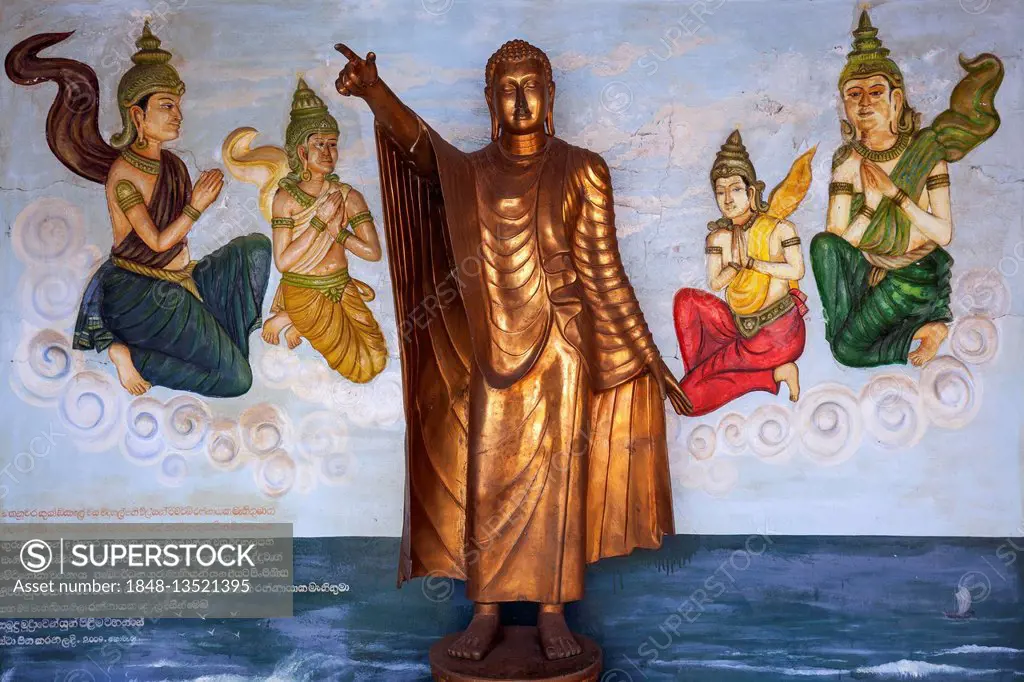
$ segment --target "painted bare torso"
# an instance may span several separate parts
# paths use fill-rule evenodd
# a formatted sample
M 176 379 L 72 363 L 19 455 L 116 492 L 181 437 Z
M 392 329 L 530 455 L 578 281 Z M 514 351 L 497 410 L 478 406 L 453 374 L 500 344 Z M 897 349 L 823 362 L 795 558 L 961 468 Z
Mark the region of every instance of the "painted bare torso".
M 148 208 L 151 202 L 156 185 L 157 176 L 141 171 L 130 164 L 123 159 L 119 158 L 112 164 L 105 186 L 105 191 L 108 209 L 111 218 L 113 234 L 113 243 L 115 247 L 121 244 L 134 229 L 126 216 L 119 206 L 115 194 L 115 187 L 120 180 L 128 180 L 135 186 L 142 195 Z M 170 270 L 180 270 L 187 266 L 191 259 L 187 243 L 176 257 L 163 268 Z

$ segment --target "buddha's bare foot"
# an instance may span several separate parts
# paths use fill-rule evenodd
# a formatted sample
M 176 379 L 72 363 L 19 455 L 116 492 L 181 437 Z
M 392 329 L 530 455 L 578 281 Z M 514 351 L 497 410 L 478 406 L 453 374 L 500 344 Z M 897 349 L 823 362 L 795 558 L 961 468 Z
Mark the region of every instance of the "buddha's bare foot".
M 919 346 L 908 354 L 908 359 L 914 366 L 921 367 L 935 357 L 942 344 L 948 335 L 948 328 L 946 324 L 941 322 L 932 322 L 921 327 L 912 338 L 920 341 Z
M 139 396 L 151 389 L 151 384 L 142 377 L 132 362 L 130 351 L 124 344 L 115 343 L 108 349 L 108 355 L 115 366 L 121 385 L 130 393 L 135 396 Z
M 571 657 L 581 653 L 582 648 L 573 636 L 566 623 L 562 612 L 541 612 L 538 616 L 538 628 L 541 647 L 547 659 L 552 660 Z
M 277 346 L 280 342 L 280 332 L 291 323 L 290 319 L 287 314 L 277 313 L 267 319 L 262 328 L 261 336 L 266 343 Z
M 285 332 L 285 338 L 288 348 L 293 349 L 302 343 L 302 338 L 298 330 L 293 326 L 289 326 Z
M 798 367 L 795 363 L 791 362 L 774 369 L 773 378 L 777 383 L 785 383 L 788 389 L 790 401 L 795 402 L 799 399 L 800 388 Z
M 476 613 L 468 627 L 452 644 L 447 651 L 448 655 L 456 658 L 474 660 L 481 660 L 489 653 L 496 643 L 500 629 L 500 620 L 498 614 L 488 614 Z

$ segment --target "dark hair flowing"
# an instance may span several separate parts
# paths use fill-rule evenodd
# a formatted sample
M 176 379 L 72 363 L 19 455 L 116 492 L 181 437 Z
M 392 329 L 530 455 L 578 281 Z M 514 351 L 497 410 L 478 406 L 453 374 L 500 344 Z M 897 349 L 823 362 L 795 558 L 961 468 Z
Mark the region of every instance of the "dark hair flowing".
M 17 84 L 29 86 L 48 81 L 56 83 L 58 87 L 57 95 L 50 107 L 46 121 L 46 138 L 52 153 L 71 171 L 92 182 L 105 183 L 110 167 L 120 154 L 102 138 L 98 127 L 99 105 L 99 92 L 97 76 L 92 68 L 78 61 L 62 58 L 39 57 L 37 53 L 67 39 L 73 32 L 38 34 L 25 39 L 14 46 L 6 56 L 5 69 L 8 78 Z

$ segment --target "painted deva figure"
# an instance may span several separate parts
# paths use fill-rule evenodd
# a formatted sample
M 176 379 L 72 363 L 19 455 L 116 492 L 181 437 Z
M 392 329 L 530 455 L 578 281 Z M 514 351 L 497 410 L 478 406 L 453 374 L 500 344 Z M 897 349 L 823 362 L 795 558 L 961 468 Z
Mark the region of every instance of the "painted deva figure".
M 814 237 L 810 250 L 812 266 L 822 302 L 828 342 L 837 361 L 851 368 L 910 363 L 920 367 L 935 356 L 947 335 L 947 324 L 952 318 L 949 305 L 952 259 L 945 249 L 953 237 L 948 163 L 959 159 L 994 134 L 1000 122 L 993 101 L 1004 74 L 1000 60 L 989 53 L 959 63 L 969 74 L 954 88 L 948 109 L 937 116 L 930 127 L 919 129 L 919 116 L 907 101 L 903 75 L 879 39 L 865 11 L 854 34 L 853 46 L 838 83 L 847 120 L 841 123 L 845 142 L 834 155 L 826 231 Z
M 74 334 L 73 348 L 107 350 L 123 387 L 136 396 L 156 385 L 212 396 L 239 396 L 249 390 L 253 378 L 248 360 L 248 335 L 258 327 L 270 268 L 270 240 L 258 233 L 237 238 L 199 261 L 192 261 L 187 237 L 205 209 L 215 201 L 224 182 L 220 170 L 203 171 L 193 186 L 183 161 L 163 146 L 178 138 L 183 117 L 181 107 L 185 86 L 146 22 L 130 67 L 119 82 L 117 97 L 123 128 L 107 145 L 98 131 L 98 83 L 94 71 L 87 65 L 67 59 L 39 58 L 36 53 L 66 39 L 71 33 L 38 34 L 21 42 L 7 55 L 6 68 L 9 78 L 25 86 L 49 80 L 58 84 L 58 94 L 47 117 L 47 142 L 58 159 L 79 176 L 104 185 L 113 231 L 111 257 L 100 266 L 86 287 Z
M 564 603 L 582 599 L 586 563 L 661 545 L 663 534 L 674 532 L 663 403 L 667 397 L 680 412 L 686 402 L 655 345 L 624 268 L 616 240 L 610 172 L 600 156 L 556 138 L 553 114 L 555 88 L 548 56 L 522 39 L 503 44 L 486 63 L 484 94 L 491 114 L 491 143 L 472 154 L 459 151 L 408 109 L 379 77 L 373 52 L 363 60 L 343 44 L 337 47 L 349 60 L 336 82 L 339 94 L 360 96 L 374 112 L 389 258 L 398 318 L 403 321 L 402 365 L 407 424 L 407 504 L 399 581 L 425 574 L 467 580 L 467 596 L 475 602 L 473 620 L 447 652 L 457 658 L 481 659 L 501 637 L 499 606 L 502 602 L 539 602 L 538 633 L 542 651 L 550 660 L 574 656 L 582 650 L 564 620 Z
M 785 180 L 772 192 L 767 204 L 762 198 L 765 182 L 759 181 L 739 132 L 734 130 L 719 151 L 709 176 L 722 217 L 710 223 L 705 249 L 709 286 L 716 291 L 726 289 L 725 301 L 703 290 L 684 288 L 676 293 L 673 306 L 675 327 L 686 372 L 681 387 L 692 405 L 691 416 L 704 415 L 753 390 L 777 394 L 782 383 L 787 385 L 790 400 L 797 401 L 800 392 L 798 367 L 795 363 L 804 350 L 806 298 L 797 285 L 804 274 L 804 261 L 795 227 L 784 219 L 800 205 L 810 184 L 813 149 L 797 158 Z
M 384 369 L 388 355 L 384 335 L 366 303 L 374 299 L 376 293 L 366 284 L 348 275 L 348 253 L 368 261 L 380 261 L 382 253 L 377 231 L 363 196 L 333 174 L 338 160 L 339 126 L 323 102 L 300 77 L 293 99 L 284 147 L 265 146 L 250 150 L 249 145 L 259 132 L 251 128 L 239 128 L 228 135 L 222 148 L 227 169 L 236 177 L 260 186 L 260 207 L 272 226 L 274 261 L 283 278 L 271 306 L 272 315 L 264 324 L 262 336 L 267 343 L 278 344 L 283 333 L 289 348 L 295 348 L 304 337 L 343 376 L 358 384 L 370 381 Z

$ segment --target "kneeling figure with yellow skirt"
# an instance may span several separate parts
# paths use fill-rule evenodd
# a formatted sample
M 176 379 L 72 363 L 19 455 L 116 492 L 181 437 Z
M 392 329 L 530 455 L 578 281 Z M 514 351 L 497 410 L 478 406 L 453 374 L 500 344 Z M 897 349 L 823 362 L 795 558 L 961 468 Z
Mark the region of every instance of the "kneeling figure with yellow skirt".
M 235 177 L 260 186 L 260 209 L 270 220 L 273 234 L 274 262 L 283 275 L 262 334 L 265 341 L 277 345 L 283 332 L 289 348 L 296 348 L 303 337 L 341 374 L 355 383 L 367 383 L 384 369 L 388 352 L 380 327 L 366 304 L 376 296 L 372 288 L 348 275 L 348 253 L 369 261 L 380 261 L 381 247 L 373 220 L 362 195 L 333 174 L 338 158 L 339 127 L 321 99 L 300 79 L 294 95 L 284 149 L 270 145 L 251 149 L 249 145 L 259 132 L 252 128 L 239 128 L 228 135 L 222 149 L 226 166 Z

